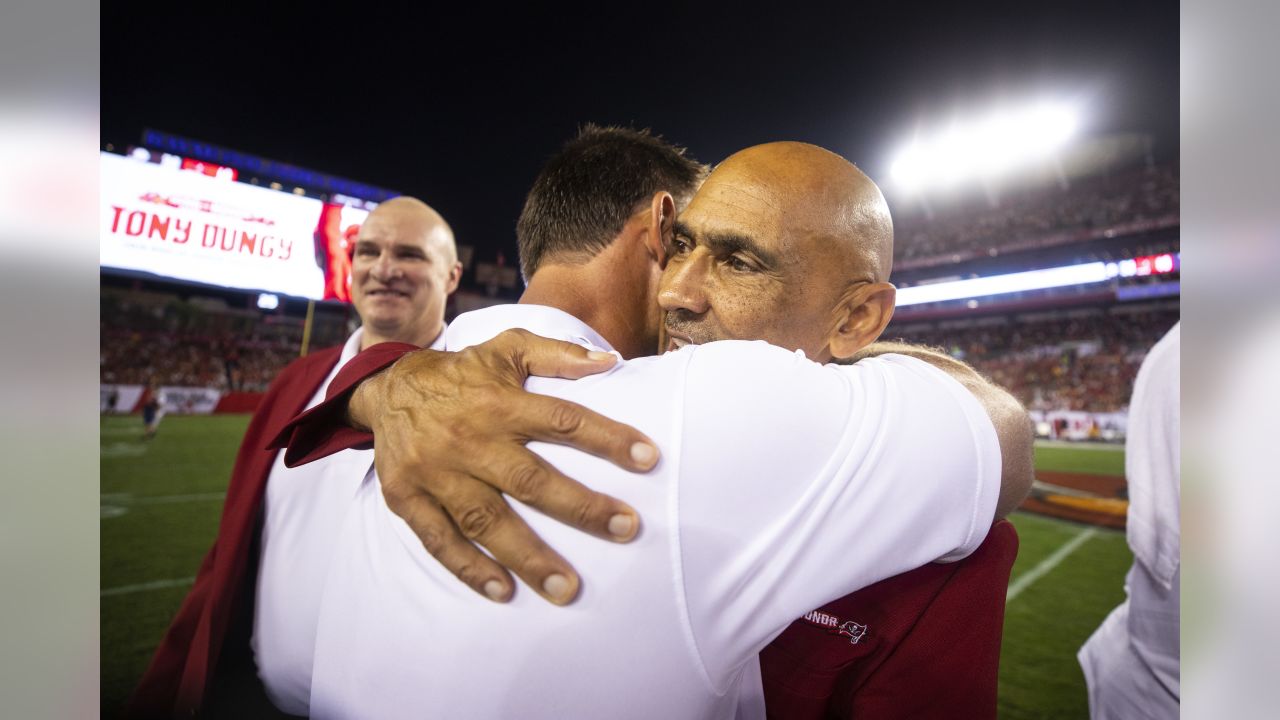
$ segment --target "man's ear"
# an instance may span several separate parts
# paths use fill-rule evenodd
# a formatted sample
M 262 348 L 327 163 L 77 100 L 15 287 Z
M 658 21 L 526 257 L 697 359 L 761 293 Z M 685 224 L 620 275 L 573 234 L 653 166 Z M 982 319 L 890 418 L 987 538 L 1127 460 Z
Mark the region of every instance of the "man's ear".
M 896 301 L 896 288 L 888 282 L 865 282 L 854 284 L 843 293 L 834 311 L 833 328 L 828 337 L 828 348 L 835 359 L 846 359 L 878 339 L 892 317 Z
M 645 247 L 654 258 L 660 267 L 665 267 L 667 251 L 673 239 L 675 218 L 674 198 L 669 192 L 659 191 L 652 197 L 646 220 Z
M 460 262 L 455 262 L 450 270 L 447 282 L 446 291 L 446 296 L 451 294 L 456 291 L 459 285 L 463 267 Z

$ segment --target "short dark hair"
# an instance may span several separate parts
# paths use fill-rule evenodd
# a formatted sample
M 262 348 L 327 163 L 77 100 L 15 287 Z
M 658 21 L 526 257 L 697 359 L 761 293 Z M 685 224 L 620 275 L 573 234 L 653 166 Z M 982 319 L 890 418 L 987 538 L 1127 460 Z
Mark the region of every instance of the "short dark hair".
M 668 191 L 675 197 L 678 212 L 687 203 L 708 171 L 706 166 L 687 156 L 684 150 L 644 130 L 587 125 L 547 162 L 531 188 L 516 226 L 522 273 L 526 282 L 548 258 L 559 256 L 593 256 L 611 243 L 637 208 L 659 191 Z

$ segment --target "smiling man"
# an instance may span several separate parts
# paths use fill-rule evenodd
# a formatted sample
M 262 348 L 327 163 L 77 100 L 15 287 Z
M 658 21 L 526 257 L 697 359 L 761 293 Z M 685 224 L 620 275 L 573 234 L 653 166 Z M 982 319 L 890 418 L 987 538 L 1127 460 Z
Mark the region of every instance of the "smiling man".
M 355 243 L 352 265 L 352 299 L 362 323 L 361 349 L 383 342 L 396 341 L 425 347 L 431 344 L 444 330 L 444 312 L 447 296 L 456 290 L 461 274 L 452 229 L 434 209 L 414 198 L 399 197 L 380 204 L 369 216 L 361 227 Z
M 352 263 L 353 302 L 362 324 L 343 346 L 315 352 L 289 365 L 275 380 L 256 411 L 239 450 L 216 541 L 203 562 L 195 582 L 135 692 L 128 715 L 132 717 L 167 717 L 197 707 L 229 717 L 255 717 L 276 711 L 262 697 L 253 669 L 274 706 L 293 715 L 308 715 L 311 663 L 322 582 L 333 550 L 334 530 L 372 457 L 372 451 L 346 450 L 301 468 L 285 468 L 283 453 L 266 449 L 267 443 L 294 414 L 321 401 L 336 373 L 366 347 L 392 341 L 419 347 L 443 347 L 445 298 L 456 289 L 461 272 L 451 229 L 438 212 L 419 200 L 401 196 L 378 205 L 360 229 Z

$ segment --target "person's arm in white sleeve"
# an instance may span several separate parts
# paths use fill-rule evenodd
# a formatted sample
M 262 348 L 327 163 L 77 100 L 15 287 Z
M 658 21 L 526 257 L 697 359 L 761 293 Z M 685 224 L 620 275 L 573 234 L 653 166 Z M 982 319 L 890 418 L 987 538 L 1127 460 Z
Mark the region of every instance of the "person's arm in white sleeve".
M 868 346 L 849 359 L 846 364 L 853 364 L 860 360 L 885 354 L 898 354 L 916 358 L 928 363 L 948 374 L 970 391 L 986 411 L 993 423 L 1000 443 L 1002 459 L 1001 490 L 996 512 L 996 518 L 1004 518 L 1021 504 L 1029 494 L 1034 478 L 1034 428 L 1030 417 L 1021 403 L 1005 390 L 980 374 L 970 366 L 940 351 L 925 346 L 896 342 L 877 342 Z
M 963 558 L 980 544 L 993 520 L 1000 490 L 1001 454 L 994 426 L 982 404 L 958 382 L 921 361 L 899 355 L 874 358 L 849 366 L 823 366 L 764 343 L 723 342 L 697 347 L 686 376 L 684 424 L 680 451 L 679 542 L 690 627 L 712 684 L 721 690 L 738 666 L 798 616 L 834 598 L 929 562 Z

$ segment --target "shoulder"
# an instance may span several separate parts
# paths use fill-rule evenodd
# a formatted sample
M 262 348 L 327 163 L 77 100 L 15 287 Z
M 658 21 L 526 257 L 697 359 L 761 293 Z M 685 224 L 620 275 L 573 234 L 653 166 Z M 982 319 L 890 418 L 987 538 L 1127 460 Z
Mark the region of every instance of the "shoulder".
M 305 356 L 296 359 L 289 363 L 281 372 L 279 377 L 301 374 L 319 368 L 323 368 L 326 372 L 336 364 L 342 352 L 342 346 L 335 346 L 312 352 Z
M 1153 379 L 1174 378 L 1175 382 L 1180 369 L 1180 322 L 1172 327 L 1164 337 L 1155 344 L 1145 359 L 1140 370 L 1141 374 Z
M 292 392 L 312 392 L 337 363 L 342 351 L 342 346 L 337 346 L 316 351 L 294 360 L 284 367 L 272 382 L 266 393 L 266 399 Z

